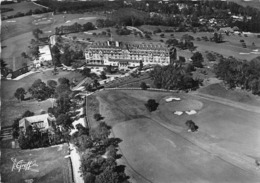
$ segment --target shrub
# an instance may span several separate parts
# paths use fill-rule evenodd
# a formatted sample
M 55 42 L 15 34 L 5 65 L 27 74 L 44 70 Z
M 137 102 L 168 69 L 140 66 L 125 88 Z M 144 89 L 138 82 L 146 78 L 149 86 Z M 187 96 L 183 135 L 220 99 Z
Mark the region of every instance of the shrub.
M 197 131 L 198 130 L 198 126 L 191 120 L 187 120 L 185 124 L 186 124 L 186 125 L 189 129 L 190 130 L 193 132 Z
M 156 110 L 159 104 L 160 103 L 157 103 L 154 99 L 150 99 L 146 102 L 148 103 L 145 103 L 146 108 L 151 112 Z
M 94 115 L 94 119 L 97 121 L 101 120 L 102 118 L 101 114 L 97 113 L 95 114 Z
M 147 90 L 148 87 L 145 82 L 142 82 L 140 85 L 141 89 L 143 90 Z

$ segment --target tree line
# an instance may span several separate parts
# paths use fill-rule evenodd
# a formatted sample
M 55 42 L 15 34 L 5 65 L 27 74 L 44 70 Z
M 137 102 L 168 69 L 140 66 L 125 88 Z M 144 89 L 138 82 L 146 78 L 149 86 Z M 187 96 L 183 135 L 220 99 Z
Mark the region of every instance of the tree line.
M 73 25 L 66 26 L 56 27 L 55 30 L 55 34 L 58 35 L 72 33 L 82 32 L 85 31 L 94 30 L 96 29 L 94 25 L 90 22 L 88 22 L 82 25 L 76 22 L 77 23 L 71 24 Z
M 256 95 L 260 95 L 260 57 L 258 57 L 250 61 L 239 61 L 232 57 L 228 57 L 230 58 L 225 58 L 221 59 L 219 63 L 215 65 L 214 69 L 217 76 L 218 77 L 223 80 L 226 85 L 231 89 L 236 87 L 240 87 L 245 90 L 252 91 L 252 93 Z
M 117 164 L 117 160 L 123 156 L 118 153 L 118 145 L 122 140 L 118 138 L 110 137 L 111 131 L 111 127 L 106 124 L 106 123 L 102 121 L 98 123 L 97 127 L 89 129 L 84 127 L 81 125 L 77 125 L 78 131 L 72 135 L 71 142 L 76 145 L 77 149 L 81 152 L 82 156 L 81 157 L 81 164 L 80 171 L 83 178 L 85 182 L 98 183 L 129 183 L 129 178 L 125 173 L 125 166 Z

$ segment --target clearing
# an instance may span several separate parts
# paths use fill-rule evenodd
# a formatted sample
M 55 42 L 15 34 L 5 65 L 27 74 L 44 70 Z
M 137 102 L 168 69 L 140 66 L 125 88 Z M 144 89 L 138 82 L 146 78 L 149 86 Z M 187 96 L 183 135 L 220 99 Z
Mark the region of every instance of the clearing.
M 60 145 L 44 148 L 35 149 L 31 150 L 11 149 L 1 149 L 2 155 L 1 166 L 0 164 L 1 170 L 2 182 L 8 183 L 27 182 L 31 180 L 38 183 L 70 183 L 72 178 L 71 169 L 71 164 L 69 159 L 64 158 L 68 153 L 68 146 L 64 144 L 65 145 Z M 16 161 L 23 161 L 26 163 L 34 160 L 37 166 L 33 166 L 28 170 L 21 169 L 20 173 L 17 168 L 12 170 L 13 162 L 11 158 L 16 159 Z

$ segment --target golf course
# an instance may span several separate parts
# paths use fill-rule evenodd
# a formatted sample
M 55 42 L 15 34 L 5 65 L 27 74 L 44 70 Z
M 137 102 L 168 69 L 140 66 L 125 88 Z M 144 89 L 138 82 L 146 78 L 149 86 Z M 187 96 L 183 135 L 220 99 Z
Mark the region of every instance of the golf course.
M 99 103 L 99 112 L 104 117 L 104 121 L 112 126 L 113 135 L 123 140 L 120 144 L 120 150 L 123 156 L 121 163 L 127 165 L 127 170 L 133 182 L 156 182 L 161 183 L 184 182 L 243 182 L 255 183 L 260 181 L 260 173 L 254 162 L 260 158 L 260 152 L 256 147 L 260 146 L 259 142 L 260 126 L 259 122 L 260 114 L 259 106 L 250 106 L 242 103 L 240 105 L 232 101 L 212 100 L 194 94 L 176 93 L 166 93 L 136 90 L 114 90 L 112 91 L 104 91 L 96 93 L 95 96 Z M 155 99 L 159 104 L 158 109 L 153 112 L 149 112 L 144 105 L 148 99 Z M 185 124 L 186 120 L 193 120 L 199 128 L 197 132 L 188 132 L 187 128 Z M 168 102 L 164 101 L 168 97 L 178 97 L 182 100 Z M 184 111 L 195 110 L 196 114 L 189 115 Z M 182 111 L 183 115 L 176 115 L 173 111 Z M 245 109 L 248 107 L 254 107 L 254 112 Z

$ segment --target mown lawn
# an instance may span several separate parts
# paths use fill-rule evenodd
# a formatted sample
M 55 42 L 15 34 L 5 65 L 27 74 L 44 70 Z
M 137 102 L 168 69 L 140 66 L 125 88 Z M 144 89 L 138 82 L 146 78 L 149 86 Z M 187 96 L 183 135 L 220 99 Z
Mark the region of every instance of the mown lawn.
M 71 183 L 71 176 L 69 160 L 64 158 L 68 153 L 68 146 L 64 144 L 65 145 L 60 145 L 46 148 L 42 148 L 30 150 L 12 149 L 1 149 L 2 153 L 1 165 L 0 166 L 1 172 L 2 182 L 9 183 L 22 183 L 28 180 L 32 179 L 34 183 Z M 13 164 L 11 158 L 15 158 L 18 161 L 22 160 L 26 163 L 30 161 L 35 161 L 38 166 L 34 166 L 29 170 L 21 169 L 19 173 L 17 168 L 12 170 Z M 31 169 L 39 170 L 37 171 L 31 171 Z

